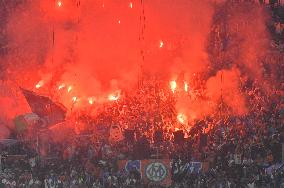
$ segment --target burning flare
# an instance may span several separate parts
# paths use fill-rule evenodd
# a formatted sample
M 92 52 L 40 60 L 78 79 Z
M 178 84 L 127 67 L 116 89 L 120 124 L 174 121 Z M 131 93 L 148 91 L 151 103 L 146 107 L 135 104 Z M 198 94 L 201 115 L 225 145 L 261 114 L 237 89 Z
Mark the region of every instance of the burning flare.
M 72 99 L 73 102 L 75 103 L 77 101 L 77 97 L 75 95 Z
M 176 92 L 177 85 L 176 81 L 172 80 L 174 81 L 170 81 L 170 88 L 174 94 L 175 90 Z
M 62 6 L 62 1 L 57 1 L 57 6 L 60 7 Z
M 91 106 L 94 102 L 94 99 L 95 98 L 92 97 L 88 98 L 88 101 Z
M 187 120 L 186 114 L 185 116 L 183 113 L 179 113 L 177 116 L 177 120 L 182 124 L 186 124 Z
M 159 47 L 162 48 L 164 46 L 164 42 L 161 40 L 160 39 L 160 43 Z
M 115 101 L 119 99 L 120 97 L 120 91 L 117 91 L 113 93 L 108 96 L 108 99 L 111 101 Z
M 133 8 L 133 3 L 131 1 L 129 4 L 130 9 L 131 8 Z
M 38 89 L 42 87 L 44 83 L 42 79 L 41 81 L 38 82 L 35 86 L 36 89 Z
M 58 86 L 58 90 L 60 90 L 65 87 L 65 84 L 62 84 Z
M 184 82 L 184 91 L 187 92 L 189 87 L 187 82 Z
M 67 91 L 69 94 L 72 89 L 72 86 L 69 86 L 67 90 Z

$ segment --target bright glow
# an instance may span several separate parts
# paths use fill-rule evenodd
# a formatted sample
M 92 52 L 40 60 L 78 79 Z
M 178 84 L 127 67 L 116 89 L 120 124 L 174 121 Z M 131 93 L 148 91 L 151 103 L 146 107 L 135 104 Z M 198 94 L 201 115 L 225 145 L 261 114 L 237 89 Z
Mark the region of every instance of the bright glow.
M 61 7 L 62 6 L 62 2 L 60 1 L 57 2 L 58 7 Z
M 184 89 L 186 93 L 188 91 L 188 87 L 189 87 L 187 82 L 184 82 Z
M 68 93 L 72 90 L 72 86 L 69 86 L 67 90 L 68 92 Z
M 133 8 L 133 3 L 131 1 L 129 4 L 130 9 L 131 8 Z
M 185 124 L 187 120 L 187 118 L 183 113 L 179 113 L 177 116 L 177 120 L 182 124 Z
M 119 19 L 118 21 L 119 25 L 121 22 Z
M 94 102 L 94 99 L 91 97 L 87 99 L 89 100 L 88 101 L 91 106 Z
M 119 99 L 120 97 L 120 91 L 117 91 L 113 93 L 108 96 L 108 99 L 111 101 L 115 101 Z
M 40 81 L 35 85 L 36 89 L 38 89 L 42 87 L 44 83 L 42 80 Z
M 176 127 L 175 126 L 175 131 L 179 131 L 180 129 Z
M 160 47 L 161 49 L 164 45 L 164 43 L 161 39 L 160 44 L 159 48 Z
M 73 98 L 72 96 L 72 101 L 75 103 L 77 101 L 77 97 L 75 95 Z
M 173 91 L 171 92 L 175 92 L 175 91 L 177 87 L 177 85 L 176 81 L 172 80 L 174 81 L 170 81 L 170 89 Z
M 62 84 L 58 86 L 58 90 L 60 90 L 65 87 L 65 84 Z

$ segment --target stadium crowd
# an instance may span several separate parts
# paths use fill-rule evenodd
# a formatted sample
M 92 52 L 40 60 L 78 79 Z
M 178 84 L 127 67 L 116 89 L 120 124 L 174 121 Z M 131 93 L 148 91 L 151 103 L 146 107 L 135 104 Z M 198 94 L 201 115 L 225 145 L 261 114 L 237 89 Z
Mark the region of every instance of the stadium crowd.
M 250 94 L 251 103 L 256 104 L 251 112 L 241 117 L 226 114 L 225 106 L 222 113 L 218 113 L 195 122 L 189 132 L 184 131 L 185 134 L 175 134 L 181 130 L 187 130 L 182 128 L 182 123 L 178 121 L 174 106 L 177 93 L 154 88 L 152 83 L 132 95 L 127 94 L 120 100 L 105 104 L 96 118 L 92 118 L 80 112 L 76 119 L 85 125 L 82 134 L 74 134 L 65 139 L 59 141 L 53 138 L 52 132 L 44 131 L 38 138 L 31 141 L 20 141 L 15 144 L 1 147 L 1 165 L 0 186 L 5 187 L 95 187 L 170 187 L 283 187 L 284 179 L 282 144 L 284 140 L 282 91 L 276 92 L 268 98 L 262 93 L 260 88 L 255 83 L 243 83 L 243 89 Z M 171 159 L 171 165 L 169 169 L 170 184 L 162 185 L 154 181 L 145 181 L 141 170 L 136 168 L 128 169 L 118 167 L 121 160 L 148 160 L 150 159 L 162 160 Z M 114 141 L 110 138 L 109 128 L 118 124 L 125 134 Z M 190 162 L 200 162 L 200 167 L 190 167 Z M 196 90 L 194 95 L 202 97 L 202 91 Z
M 186 188 L 191 187 L 236 188 L 244 187 L 255 188 L 273 188 L 284 187 L 284 168 L 283 158 L 284 154 L 283 99 L 284 85 L 280 83 L 279 90 L 269 97 L 265 96 L 257 85 L 249 81 L 244 81 L 242 90 L 250 95 L 250 103 L 255 104 L 251 112 L 241 117 L 226 115 L 225 107 L 211 117 L 207 117 L 202 120 L 194 122 L 189 132 L 177 135 L 178 130 L 184 130 L 183 126 L 187 126 L 177 120 L 177 113 L 175 109 L 176 97 L 172 92 L 163 90 L 156 81 L 133 94 L 124 94 L 123 99 L 106 104 L 100 108 L 99 114 L 95 119 L 83 113 L 77 114 L 76 119 L 85 125 L 83 132 L 88 134 L 75 134 L 63 141 L 53 140 L 51 135 L 46 140 L 41 139 L 41 135 L 31 141 L 21 140 L 11 145 L 1 145 L 1 160 L 0 187 L 11 188 L 27 188 L 38 187 L 53 188 L 86 187 L 90 188 L 141 187 L 181 187 Z M 160 185 L 154 182 L 145 182 L 139 169 L 133 168 L 128 171 L 119 167 L 119 161 L 124 160 L 146 160 L 144 159 L 171 160 L 170 174 L 171 184 L 167 185 Z M 104 125 L 119 126 L 124 133 L 123 137 L 114 142 L 109 138 L 109 126 Z M 280 21 L 276 21 L 274 28 L 280 50 L 282 48 L 284 31 Z M 191 88 L 194 97 L 202 97 L 202 90 Z M 189 162 L 200 162 L 202 167 L 189 168 Z M 279 69 L 279 80 L 283 81 L 282 64 Z M 45 137 L 50 132 L 42 133 Z
M 284 181 L 284 173 L 282 162 L 282 145 L 284 137 L 282 108 L 278 100 L 269 107 L 262 112 L 254 113 L 241 118 L 237 117 L 231 117 L 225 122 L 208 118 L 200 122 L 196 122 L 195 129 L 190 132 L 187 138 L 178 140 L 173 136 L 169 137 L 175 130 L 162 130 L 163 136 L 162 140 L 157 136 L 149 136 L 158 130 L 150 130 L 157 125 L 149 123 L 149 128 L 144 130 L 138 129 L 138 127 L 143 128 L 146 124 L 137 123 L 136 137 L 125 139 L 113 144 L 107 139 L 94 138 L 87 135 L 78 136 L 63 143 L 49 142 L 44 156 L 39 155 L 40 151 L 31 144 L 22 142 L 2 148 L 1 175 L 1 183 L 3 187 L 148 187 L 159 187 L 153 183 L 145 185 L 137 168 L 126 172 L 118 168 L 118 161 L 124 159 L 172 159 L 171 175 L 172 187 L 279 187 Z M 192 170 L 186 169 L 186 164 L 192 161 L 202 161 L 202 169 Z M 206 134 L 202 133 L 210 123 L 212 128 Z M 106 106 L 106 114 L 111 114 Z M 116 103 L 112 105 L 121 106 Z M 202 137 L 206 137 L 205 142 Z

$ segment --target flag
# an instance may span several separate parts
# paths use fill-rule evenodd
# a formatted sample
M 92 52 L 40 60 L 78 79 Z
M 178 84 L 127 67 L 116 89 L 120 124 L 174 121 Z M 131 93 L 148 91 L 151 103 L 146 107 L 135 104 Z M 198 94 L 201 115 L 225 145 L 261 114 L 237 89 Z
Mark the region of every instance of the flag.
M 171 160 L 167 159 L 152 159 L 150 160 L 143 160 L 141 161 L 142 171 L 142 178 L 144 182 L 152 182 L 156 184 L 168 186 L 171 184 L 171 168 L 170 163 L 171 165 Z
M 46 126 L 53 125 L 57 123 L 63 122 L 65 119 L 66 113 L 66 109 L 63 105 L 53 102 L 50 98 L 43 96 L 41 96 L 31 91 L 21 88 L 21 90 L 27 101 L 33 113 L 37 114 L 38 116 L 44 120 L 45 120 Z
M 15 127 L 18 132 L 25 131 L 28 127 L 36 124 L 40 121 L 40 117 L 38 116 L 34 113 L 26 113 L 28 114 L 23 114 L 15 117 L 13 120 L 13 121 L 15 125 Z
M 24 116 L 25 115 L 21 115 L 16 117 L 13 119 L 13 121 L 15 125 L 16 130 L 19 132 L 26 130 L 28 126 L 28 124 L 25 119 Z

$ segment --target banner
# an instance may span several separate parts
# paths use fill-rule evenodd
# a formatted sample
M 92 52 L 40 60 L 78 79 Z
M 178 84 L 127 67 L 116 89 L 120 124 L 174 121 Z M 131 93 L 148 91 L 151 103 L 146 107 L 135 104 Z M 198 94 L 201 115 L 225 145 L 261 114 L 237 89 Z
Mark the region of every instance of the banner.
M 156 184 L 165 185 L 170 185 L 171 183 L 171 170 L 170 163 L 171 165 L 171 160 L 167 159 L 163 160 L 164 159 L 154 159 L 152 160 L 122 160 L 118 162 L 118 166 L 120 170 L 125 171 L 128 173 L 134 170 L 137 170 L 141 175 L 142 181 L 146 182 L 147 183 L 152 182 Z
M 199 173 L 202 169 L 202 163 L 200 162 L 192 162 L 188 163 L 188 173 L 195 174 Z
M 171 165 L 171 160 L 167 159 L 161 160 L 163 159 L 158 160 L 160 159 L 154 160 L 155 159 L 151 160 L 142 160 L 141 165 L 142 163 L 142 179 L 146 182 L 154 182 L 155 184 L 166 185 L 170 185 L 171 183 L 171 168 L 170 163 Z
M 202 172 L 200 171 L 207 172 L 209 167 L 209 163 L 208 162 L 202 163 L 204 162 L 187 162 L 183 164 L 177 164 L 173 163 L 171 159 L 149 159 L 147 160 L 122 160 L 118 161 L 118 167 L 120 171 L 125 171 L 123 172 L 129 173 L 134 170 L 138 171 L 141 175 L 142 180 L 146 183 L 152 182 L 152 183 L 161 185 L 165 185 L 167 186 L 171 184 L 172 180 L 171 173 L 174 169 L 173 173 L 184 174 L 189 173 L 194 174 Z
M 284 163 L 277 163 L 273 165 L 272 165 L 265 169 L 265 172 L 270 175 L 276 171 L 284 166 Z
M 31 91 L 21 88 L 21 90 L 27 101 L 33 113 L 37 114 L 41 119 L 45 120 L 45 122 L 47 126 L 62 122 L 65 120 L 66 112 L 66 111 L 65 107 L 60 104 L 57 104 L 53 102 L 50 98 L 43 96 L 38 95 L 35 93 Z

